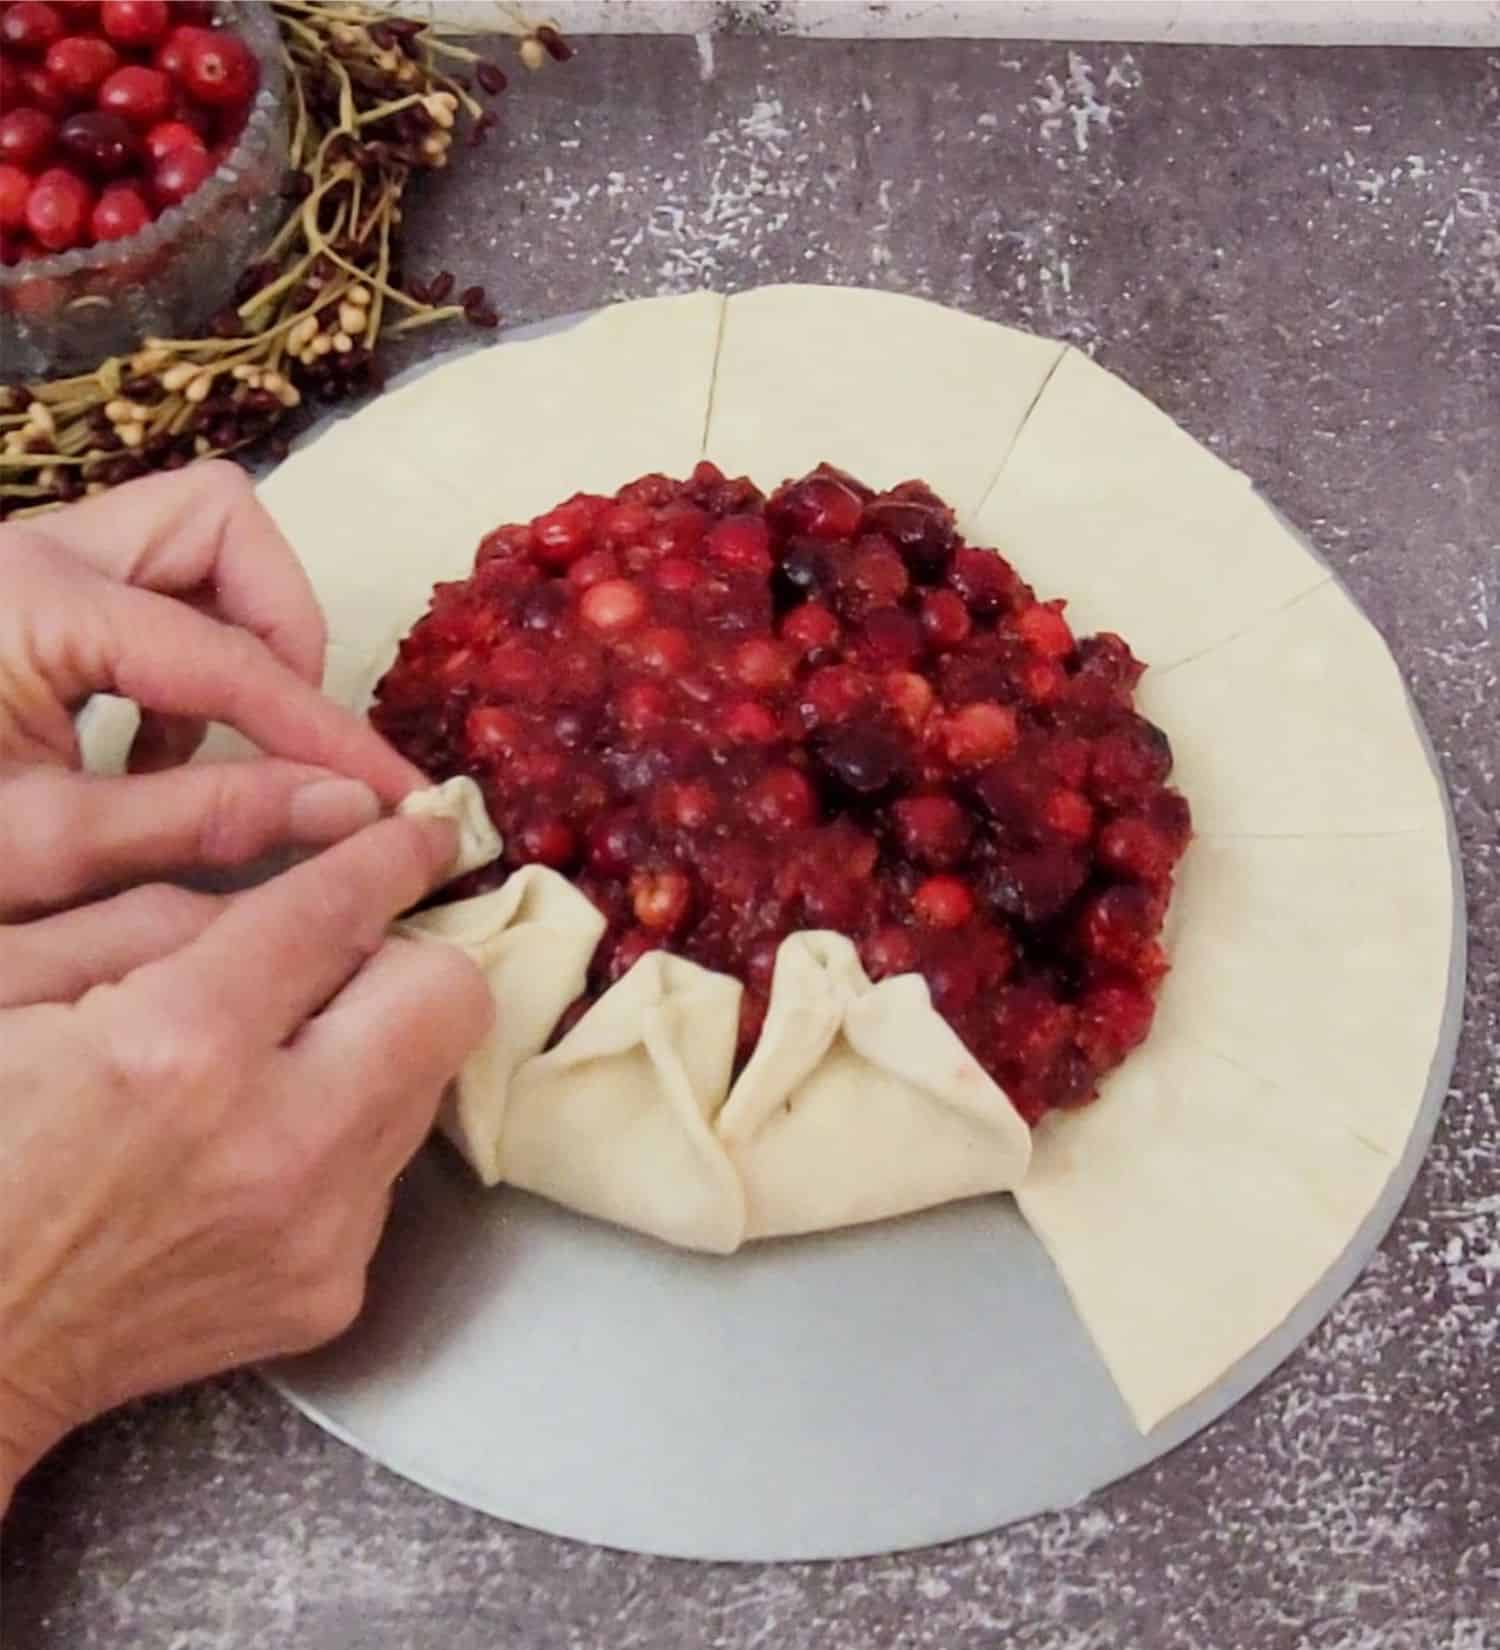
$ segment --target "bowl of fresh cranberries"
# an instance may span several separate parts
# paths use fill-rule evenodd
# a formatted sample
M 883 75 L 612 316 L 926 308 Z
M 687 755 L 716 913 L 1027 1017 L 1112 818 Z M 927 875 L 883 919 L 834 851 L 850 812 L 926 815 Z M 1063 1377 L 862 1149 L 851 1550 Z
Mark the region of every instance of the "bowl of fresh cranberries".
M 0 358 L 6 379 L 86 369 L 137 346 L 146 335 L 193 336 L 231 299 L 237 279 L 285 211 L 278 191 L 288 158 L 279 29 L 269 3 L 214 4 L 209 0 L 0 0 Z

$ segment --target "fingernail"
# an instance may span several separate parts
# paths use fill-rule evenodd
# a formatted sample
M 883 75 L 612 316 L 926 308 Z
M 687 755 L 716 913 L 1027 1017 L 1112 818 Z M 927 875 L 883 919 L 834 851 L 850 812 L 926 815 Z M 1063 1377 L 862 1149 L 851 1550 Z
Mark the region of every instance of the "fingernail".
M 306 843 L 331 843 L 377 821 L 381 813 L 380 803 L 374 792 L 362 782 L 344 779 L 319 780 L 298 790 L 293 796 L 290 811 L 290 827 L 294 839 Z

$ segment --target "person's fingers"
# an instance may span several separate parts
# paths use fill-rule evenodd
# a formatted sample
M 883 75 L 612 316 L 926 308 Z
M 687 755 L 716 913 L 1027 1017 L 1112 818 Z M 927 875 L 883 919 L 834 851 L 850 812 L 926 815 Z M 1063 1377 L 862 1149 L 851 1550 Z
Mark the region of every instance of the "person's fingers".
M 49 768 L 21 769 L 4 781 L 0 811 L 0 915 L 32 912 L 73 902 L 82 895 L 149 877 L 195 868 L 241 866 L 283 846 L 321 847 L 341 840 L 379 818 L 380 802 L 367 785 L 312 766 L 262 759 L 185 767 L 150 775 L 106 777 Z
M 96 579 L 78 593 L 78 604 L 68 616 L 74 646 L 52 669 L 64 679 L 53 684 L 64 702 L 79 702 L 95 691 L 114 691 L 137 702 L 146 711 L 227 722 L 270 755 L 326 767 L 367 782 L 389 804 L 427 782 L 418 769 L 397 754 L 367 723 L 309 686 L 248 633 L 221 625 L 186 606 L 155 594 Z
M 208 726 L 201 719 L 166 716 L 150 711 L 143 714 L 128 756 L 128 771 L 139 774 L 158 773 L 181 765 L 190 759 L 204 739 Z
M 135 973 L 125 985 L 125 1014 L 163 1015 L 251 1049 L 280 1046 L 335 995 L 383 942 L 389 922 L 422 899 L 451 872 L 457 849 L 457 832 L 445 821 L 390 818 L 238 897 L 199 939 L 163 963 Z
M 44 518 L 35 524 L 38 530 L 113 579 L 159 592 L 182 595 L 254 635 L 303 679 L 317 686 L 321 678 L 325 640 L 325 626 L 313 589 L 296 555 L 258 499 L 245 473 L 227 460 L 195 462 L 178 472 L 149 477 L 112 490 L 108 496 L 81 501 L 53 523 Z
M 95 987 L 121 980 L 136 969 L 170 955 L 199 936 L 223 909 L 223 900 L 164 885 L 148 885 L 86 907 L 0 930 L 0 1009 L 76 1000 Z
M 289 1092 L 326 1097 L 326 1104 L 300 1107 L 296 1125 L 316 1151 L 329 1151 L 353 1139 L 381 1173 L 393 1179 L 428 1134 L 445 1087 L 490 1029 L 494 1013 L 493 999 L 481 971 L 458 949 L 435 940 L 394 939 L 387 941 L 322 1012 L 309 1020 L 289 1047 L 297 1077 Z

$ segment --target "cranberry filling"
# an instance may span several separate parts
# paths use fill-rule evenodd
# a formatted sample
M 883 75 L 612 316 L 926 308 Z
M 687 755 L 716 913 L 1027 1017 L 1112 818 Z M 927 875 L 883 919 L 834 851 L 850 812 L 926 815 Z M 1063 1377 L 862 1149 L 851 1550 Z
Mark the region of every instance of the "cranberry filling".
M 1142 666 L 1112 633 L 1075 641 L 1059 602 L 1042 602 L 999 554 L 963 544 L 949 509 L 920 481 L 877 494 L 827 464 L 771 495 L 702 463 L 686 483 L 648 475 L 609 498 L 579 494 L 529 524 L 499 527 L 483 541 L 470 579 L 440 586 L 377 691 L 374 724 L 435 779 L 474 775 L 506 840 L 505 859 L 450 892 L 480 893 L 526 862 L 567 873 L 609 919 L 584 1000 L 592 1000 L 648 950 L 663 946 L 744 981 L 741 1059 L 760 1033 L 779 941 L 798 929 L 833 928 L 852 937 L 872 978 L 920 971 L 939 1010 L 1028 1120 L 1093 1098 L 1101 1078 L 1147 1036 L 1165 960 L 1159 938 L 1175 867 L 1191 836 L 1187 802 L 1166 784 L 1173 762 L 1166 737 L 1131 708 Z

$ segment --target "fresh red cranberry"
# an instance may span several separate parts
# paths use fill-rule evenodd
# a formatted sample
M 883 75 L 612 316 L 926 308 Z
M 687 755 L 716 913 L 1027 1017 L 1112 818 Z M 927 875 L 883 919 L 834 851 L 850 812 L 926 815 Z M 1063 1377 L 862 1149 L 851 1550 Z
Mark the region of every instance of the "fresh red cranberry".
M 140 154 L 140 143 L 132 127 L 118 115 L 99 111 L 88 111 L 69 116 L 58 129 L 57 147 L 63 157 L 76 169 L 97 180 L 117 179 L 136 165 Z
M 816 796 L 808 779 L 797 768 L 781 767 L 770 770 L 747 794 L 744 803 L 746 816 L 755 824 L 772 830 L 788 830 L 802 828 L 812 823 L 817 808 Z
M 204 184 L 217 168 L 214 159 L 201 149 L 182 147 L 169 152 L 153 164 L 150 175 L 151 190 L 154 198 L 163 209 L 179 205 Z
M 138 188 L 129 183 L 118 183 L 104 189 L 94 207 L 91 216 L 91 232 L 96 243 L 126 239 L 141 232 L 152 220 L 151 209 Z
M 167 31 L 171 19 L 167 0 L 101 0 L 100 20 L 103 31 L 115 43 L 129 47 L 146 47 L 154 45 Z
M 64 34 L 63 21 L 56 8 L 42 0 L 13 0 L 0 14 L 0 43 L 15 50 L 38 55 L 46 53 Z
M 1019 738 L 1019 726 L 1016 714 L 1011 707 L 991 702 L 980 702 L 962 707 L 947 718 L 942 729 L 943 745 L 948 759 L 955 767 L 966 768 L 980 767 L 1005 757 L 1015 749 Z
M 107 77 L 98 89 L 97 102 L 101 110 L 120 116 L 136 127 L 144 130 L 167 119 L 174 107 L 174 93 L 169 77 L 159 70 L 137 65 L 127 65 L 117 69 Z
M 31 188 L 31 179 L 28 173 L 16 166 L 8 164 L 0 164 L 0 230 L 15 231 L 24 227 L 26 216 L 26 204 Z
M 45 67 L 54 84 L 73 101 L 90 102 L 101 85 L 119 65 L 119 54 L 108 41 L 97 35 L 75 34 L 58 39 L 47 50 Z
M 174 19 L 176 24 L 156 47 L 152 55 L 153 66 L 165 73 L 176 82 L 182 83 L 185 77 L 189 47 L 196 35 L 209 31 Z
M 145 151 L 152 162 L 159 161 L 176 149 L 184 147 L 206 151 L 207 147 L 203 139 L 193 127 L 182 121 L 170 120 L 156 124 L 146 134 L 144 142 Z
M 973 833 L 972 816 L 952 797 L 935 795 L 906 798 L 895 803 L 892 810 L 903 848 L 916 863 L 936 869 L 949 868 L 959 863 L 967 850 Z
M 584 622 L 601 633 L 612 635 L 623 633 L 640 623 L 647 614 L 647 602 L 638 585 L 630 580 L 608 580 L 590 587 L 580 600 L 580 614 Z
M 62 168 L 51 168 L 40 175 L 32 186 L 26 205 L 26 225 L 35 241 L 49 252 L 64 252 L 86 241 L 94 198 L 87 185 L 73 172 Z
M 199 30 L 188 43 L 182 80 L 190 94 L 201 103 L 214 109 L 234 109 L 248 104 L 257 90 L 259 71 L 254 55 L 242 39 L 228 30 Z
M 0 114 L 0 161 L 34 174 L 43 167 L 52 151 L 57 136 L 57 123 L 48 113 L 32 107 L 17 107 Z
M 28 63 L 19 68 L 22 105 L 37 109 L 58 120 L 66 113 L 70 105 L 68 97 L 42 66 Z

